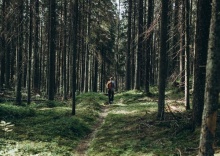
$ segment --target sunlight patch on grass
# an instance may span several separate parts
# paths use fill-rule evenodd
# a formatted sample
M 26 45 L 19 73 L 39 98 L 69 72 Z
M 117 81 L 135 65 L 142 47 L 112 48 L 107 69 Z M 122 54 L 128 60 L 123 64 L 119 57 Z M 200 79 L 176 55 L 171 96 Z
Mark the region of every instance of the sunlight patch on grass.
M 153 102 L 148 102 L 150 103 L 140 103 L 124 104 L 116 104 L 112 105 L 111 109 L 112 111 L 112 113 L 121 114 L 119 113 L 130 114 L 142 113 L 141 114 L 148 112 L 149 113 L 155 111 L 156 109 L 157 104 Z
M 71 155 L 73 149 L 67 146 L 59 146 L 59 144 L 55 142 L 40 142 L 25 140 L 26 141 L 21 141 L 7 140 L 8 144 L 7 147 L 4 147 L 4 151 L 3 149 L 0 154 L 7 155 L 34 155 L 43 156 L 48 155 L 46 156 L 63 155 Z
M 116 111 L 111 111 L 115 114 L 134 114 L 138 112 L 137 110 L 130 111 L 120 110 L 114 110 Z

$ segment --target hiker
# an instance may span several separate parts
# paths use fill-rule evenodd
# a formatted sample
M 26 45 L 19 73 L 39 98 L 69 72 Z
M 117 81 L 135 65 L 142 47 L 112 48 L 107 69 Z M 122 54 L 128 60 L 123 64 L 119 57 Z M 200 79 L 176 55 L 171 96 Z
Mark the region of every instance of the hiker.
M 113 77 L 111 77 L 107 83 L 106 86 L 107 90 L 108 88 L 108 92 L 109 104 L 111 104 L 112 103 L 114 99 L 114 95 L 115 83 L 113 79 Z

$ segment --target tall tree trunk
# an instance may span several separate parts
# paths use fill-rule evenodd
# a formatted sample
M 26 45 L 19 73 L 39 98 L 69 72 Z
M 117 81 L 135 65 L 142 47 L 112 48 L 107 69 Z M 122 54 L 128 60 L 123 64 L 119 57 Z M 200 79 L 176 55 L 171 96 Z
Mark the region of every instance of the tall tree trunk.
M 28 92 L 27 103 L 30 104 L 31 100 L 31 64 L 32 48 L 33 48 L 32 45 L 32 37 L 33 31 L 32 33 L 33 27 L 33 0 L 30 0 L 30 12 L 29 27 L 29 43 L 28 58 L 28 69 L 27 73 L 28 71 L 27 76 L 28 74 L 27 83 L 27 88 Z
M 145 92 L 148 93 L 149 93 L 150 83 L 150 56 L 152 48 L 152 44 L 153 36 L 152 32 L 148 32 L 150 33 L 147 37 L 146 46 L 147 44 L 146 51 L 146 71 L 145 86 Z M 151 26 L 153 19 L 153 0 L 148 0 L 148 13 L 147 26 L 147 30 L 149 30 Z
M 5 88 L 9 88 L 10 86 L 9 82 L 10 80 L 10 70 L 7 69 L 10 69 L 10 56 L 11 58 L 10 53 L 11 53 L 10 44 L 11 46 L 10 39 L 10 23 L 8 21 L 7 17 L 5 16 L 2 16 L 6 19 L 4 19 L 4 23 L 6 28 L 5 29 L 6 32 L 4 33 L 6 34 L 5 37 L 7 38 L 4 38 L 5 46 L 4 44 L 5 54 Z M 7 0 L 5 5 L 7 12 L 6 10 L 5 14 L 6 15 L 6 13 L 9 14 L 8 9 L 10 6 L 10 2 Z
M 19 17 L 18 22 L 18 38 L 17 47 L 16 62 L 17 60 L 16 65 L 16 91 L 15 89 L 16 95 L 16 103 L 17 105 L 21 105 L 21 100 L 22 96 L 21 94 L 22 78 L 22 51 L 23 47 L 22 49 L 23 43 L 23 23 L 22 25 L 23 19 L 23 0 L 19 0 L 18 4 L 18 8 L 19 14 L 18 12 Z
M 180 56 L 179 54 L 180 59 L 179 63 L 180 65 L 179 64 L 180 70 L 180 81 L 179 86 L 180 90 L 184 91 L 184 82 L 185 78 L 183 77 L 185 77 L 184 73 L 185 69 L 185 58 L 184 54 L 185 40 L 185 7 L 184 0 L 182 0 L 181 3 L 182 4 L 181 7 L 181 11 L 179 16 L 181 17 L 179 21 L 180 31 L 179 29 L 180 33 Z
M 197 9 L 197 25 L 196 29 L 195 48 L 195 54 L 194 75 L 194 79 L 193 100 L 193 121 L 195 126 L 197 125 L 201 125 L 202 115 L 204 104 L 204 97 L 205 83 L 205 79 L 206 67 L 205 69 L 207 58 L 208 41 L 209 33 L 210 22 L 211 6 L 211 0 L 198 0 Z
M 77 39 L 78 23 L 78 0 L 74 0 L 73 2 L 71 1 L 72 8 L 73 10 L 72 17 L 71 19 L 73 23 L 72 24 L 73 32 L 72 37 L 73 35 L 73 41 L 72 46 L 73 44 L 72 51 L 72 58 L 73 56 L 72 63 L 72 115 L 75 115 L 76 111 L 75 113 L 76 105 L 76 96 L 75 94 L 77 85 L 76 87 L 76 76 L 77 78 L 76 71 L 76 64 L 77 48 Z
M 175 0 L 174 16 L 173 28 L 174 30 L 173 43 L 172 58 L 171 72 L 175 73 L 175 70 L 177 73 L 176 69 L 177 70 L 178 55 L 179 47 L 179 41 L 180 35 L 179 37 L 178 29 L 179 25 L 178 24 L 179 16 L 178 16 L 179 14 L 180 2 L 179 0 Z
M 63 74 L 62 72 L 63 78 L 63 100 L 67 100 L 67 74 L 66 72 L 67 68 L 66 64 L 67 60 L 66 54 L 67 56 L 67 45 L 66 47 L 67 41 L 66 43 L 67 39 L 67 30 L 66 32 L 67 28 L 67 0 L 65 0 L 64 3 L 64 25 L 63 34 L 64 32 L 63 41 L 63 54 L 62 58 L 63 64 L 63 70 L 62 68 Z
M 208 50 L 208 54 L 206 70 L 206 76 L 205 97 L 205 102 L 203 116 L 202 121 L 202 125 L 200 137 L 199 156 L 213 156 L 214 154 L 214 148 L 215 136 L 217 116 L 219 98 L 220 86 L 220 71 L 219 73 L 220 65 L 220 41 L 219 43 L 220 35 L 220 1 L 218 0 L 212 0 L 212 13 L 209 38 Z
M 50 14 L 50 24 L 49 41 L 49 68 L 48 85 L 48 100 L 54 100 L 55 92 L 55 67 L 56 45 L 56 12 L 55 13 L 56 5 L 56 1 L 54 0 L 50 0 L 50 10 L 49 8 Z
M 84 76 L 84 92 L 88 92 L 89 86 L 89 56 L 90 50 L 89 52 L 90 48 L 89 47 L 90 43 L 91 29 L 90 31 L 91 27 L 90 29 L 91 25 L 91 1 L 89 0 L 87 0 L 88 9 L 87 18 L 87 28 L 86 32 L 87 38 L 86 43 L 86 47 L 85 62 L 85 71 L 86 69 Z
M 2 11 L 1 21 L 2 19 L 1 25 L 2 23 L 1 30 L 1 35 L 2 33 L 0 40 L 1 38 L 0 42 L 2 43 L 0 43 L 2 48 L 0 50 L 1 50 L 0 53 L 0 59 L 1 63 L 0 65 L 1 69 L 0 74 L 0 88 L 3 88 L 4 81 L 5 81 L 4 77 L 5 73 L 5 57 L 6 45 L 5 41 L 6 42 L 5 28 L 6 18 L 6 1 L 8 0 L 3 0 L 2 4 L 2 8 L 1 13 Z
M 142 60 L 141 58 L 143 50 L 143 0 L 139 0 L 139 8 L 138 6 L 139 10 L 138 15 L 139 15 L 138 20 L 138 47 L 136 59 L 136 63 L 135 78 L 135 89 L 140 90 L 141 86 L 141 62 L 142 64 L 141 60 Z
M 129 0 L 128 8 L 129 6 L 128 13 L 128 22 L 127 37 L 127 45 L 126 60 L 126 82 L 125 86 L 126 90 L 130 90 L 131 88 L 131 71 L 130 73 L 131 69 L 130 71 L 131 65 L 130 67 L 131 63 L 130 59 L 131 41 L 131 23 L 132 15 L 131 17 L 132 13 L 132 0 Z
M 98 76 L 98 54 L 95 54 L 94 59 L 94 70 L 93 83 L 93 92 L 97 92 L 99 90 L 97 90 Z
M 118 86 L 119 78 L 118 69 L 119 71 L 119 65 L 118 61 L 120 57 L 119 51 L 120 35 L 121 31 L 120 30 L 120 22 L 121 24 L 120 20 L 121 12 L 120 14 L 121 8 L 120 10 L 121 5 L 121 1 L 120 0 L 118 1 L 118 5 L 117 8 L 118 6 L 117 15 L 117 31 L 116 46 L 116 50 L 115 61 L 116 59 L 115 68 L 115 81 L 117 88 L 116 86 L 115 91 L 119 91 L 118 90 L 120 86 Z
M 132 44 L 131 59 L 131 79 L 132 89 L 136 88 L 135 87 L 135 76 L 136 78 L 135 73 L 135 61 L 136 45 L 136 40 L 135 42 L 136 34 L 136 18 L 137 6 L 136 1 L 132 2 L 134 3 L 133 12 L 132 18 L 133 16 L 132 29 Z
M 34 20 L 35 24 L 34 39 L 34 46 L 33 63 L 33 87 L 35 92 L 38 93 L 39 93 L 39 88 L 40 90 L 39 86 L 40 82 L 39 84 L 39 75 L 40 77 L 39 70 L 39 0 L 36 0 L 34 4 L 32 5 L 35 5 L 35 15 Z
M 166 0 L 162 0 L 162 6 L 161 23 L 161 28 L 160 32 L 161 36 L 160 45 L 159 62 L 159 90 L 158 107 L 158 111 L 157 118 L 161 120 L 165 119 L 164 118 L 164 114 L 165 98 L 165 90 L 167 74 L 167 50 L 166 45 L 167 37 L 167 33 L 168 17 L 167 19 L 168 11 L 168 1 Z
M 27 85 L 28 81 L 27 83 L 28 75 L 28 47 L 29 41 L 28 43 L 29 37 L 29 33 L 25 33 L 27 34 L 24 34 L 24 47 L 23 52 L 24 50 L 23 54 L 24 52 L 23 61 L 24 59 L 23 64 L 23 73 L 22 77 L 23 75 L 22 80 L 23 81 L 22 84 L 23 82 L 22 87 L 23 87 L 27 89 Z M 25 9 L 27 9 L 24 11 L 28 12 L 29 9 L 30 11 L 29 7 L 26 7 L 30 5 L 29 4 L 28 0 L 23 0 L 25 1 L 24 8 Z M 27 30 L 29 30 L 29 26 L 28 28 L 29 23 L 28 22 L 24 22 L 24 28 L 22 29 Z M 25 14 L 24 17 L 25 20 L 28 16 L 28 14 Z
M 189 22 L 190 18 L 189 20 L 189 10 L 190 12 L 189 0 L 184 0 L 185 2 L 185 106 L 186 110 L 189 110 L 190 109 L 189 94 L 189 85 L 190 69 L 190 51 L 189 46 L 190 42 L 189 37 L 189 31 L 190 27 Z

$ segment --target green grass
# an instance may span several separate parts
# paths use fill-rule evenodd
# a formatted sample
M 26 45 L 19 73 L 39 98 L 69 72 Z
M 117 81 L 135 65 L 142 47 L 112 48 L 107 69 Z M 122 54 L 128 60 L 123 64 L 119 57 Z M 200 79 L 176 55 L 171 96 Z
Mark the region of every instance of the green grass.
M 32 105 L 19 107 L 9 103 L 0 105 L 0 120 L 11 122 L 13 131 L 7 132 L 1 130 L 3 127 L 0 126 L 0 155 L 6 155 L 10 150 L 14 155 L 65 156 L 76 155 L 76 149 L 80 142 L 95 131 L 94 136 L 89 140 L 89 147 L 86 152 L 88 156 L 177 156 L 182 155 L 193 156 L 197 154 L 197 148 L 199 144 L 199 139 L 200 129 L 196 129 L 195 132 L 191 132 L 189 116 L 191 118 L 191 111 L 184 111 L 184 106 L 181 99 L 179 99 L 182 95 L 178 94 L 175 90 L 167 90 L 166 95 L 167 99 L 166 104 L 179 110 L 179 112 L 172 111 L 178 120 L 174 119 L 170 112 L 166 109 L 164 122 L 156 120 L 157 112 L 157 89 L 151 87 L 151 94 L 147 95 L 142 92 L 136 91 L 131 91 L 119 93 L 115 95 L 115 102 L 111 105 L 106 105 L 107 97 L 101 94 L 95 93 L 88 93 L 77 95 L 76 116 L 71 116 L 71 101 L 64 102 L 54 101 L 47 101 L 40 104 L 31 103 Z M 107 114 L 102 124 L 100 116 L 105 108 Z
M 24 107 L 22 106 L 19 107 L 9 103 L 0 105 L 0 120 L 3 120 L 7 122 L 11 122 L 14 124 L 13 131 L 7 132 L 2 131 L 0 126 L 0 147 L 1 151 L 0 155 L 6 155 L 12 148 L 15 155 L 29 155 L 33 154 L 48 155 L 72 155 L 79 142 L 92 132 L 92 128 L 99 118 L 99 114 L 101 110 L 101 105 L 103 101 L 106 97 L 103 95 L 92 93 L 87 93 L 89 94 L 79 95 L 77 98 L 76 116 L 71 116 L 71 102 L 48 101 L 38 104 L 33 103 L 29 106 Z
M 195 155 L 197 151 L 192 151 L 188 152 L 184 149 L 192 148 L 196 148 L 198 146 L 199 138 L 199 130 L 194 133 L 187 129 L 178 133 L 178 127 L 174 128 L 175 124 L 170 121 L 170 117 L 173 117 L 168 113 L 166 114 L 167 118 L 166 121 L 157 121 L 156 118 L 157 104 L 156 100 L 154 96 L 148 97 L 140 92 L 132 91 L 127 92 L 116 95 L 115 100 L 116 98 L 115 104 L 110 107 L 110 112 L 106 118 L 104 123 L 98 132 L 95 140 L 91 144 L 88 155 L 93 156 L 106 156 L 104 155 L 113 156 L 137 156 L 141 155 L 148 156 L 165 156 L 163 155 L 172 156 L 176 156 L 180 154 L 179 149 L 183 155 Z M 179 127 L 183 123 L 177 123 Z

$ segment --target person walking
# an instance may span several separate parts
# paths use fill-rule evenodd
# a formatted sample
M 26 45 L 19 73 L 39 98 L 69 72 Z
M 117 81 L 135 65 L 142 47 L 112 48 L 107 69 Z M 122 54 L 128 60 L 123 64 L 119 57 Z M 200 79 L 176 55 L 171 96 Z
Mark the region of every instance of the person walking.
M 109 104 L 112 104 L 114 99 L 114 95 L 115 83 L 113 79 L 113 77 L 111 77 L 108 82 L 107 81 L 106 87 L 108 90 L 108 96 Z

